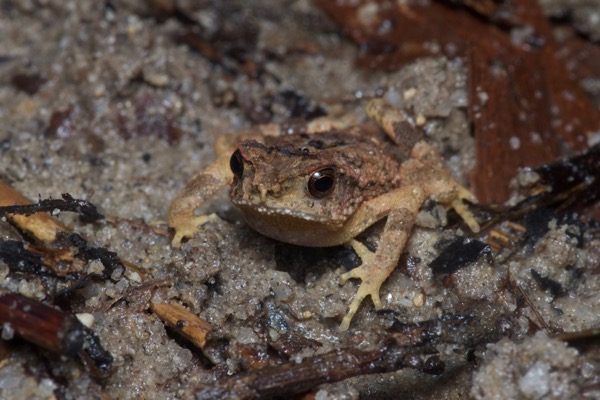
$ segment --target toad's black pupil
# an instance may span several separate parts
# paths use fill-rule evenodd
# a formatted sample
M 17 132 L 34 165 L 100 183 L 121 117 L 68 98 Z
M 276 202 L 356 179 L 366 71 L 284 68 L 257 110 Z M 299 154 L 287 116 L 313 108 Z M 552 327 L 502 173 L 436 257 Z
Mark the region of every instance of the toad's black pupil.
M 322 176 L 316 179 L 313 186 L 316 191 L 319 192 L 326 192 L 330 189 L 332 188 L 334 182 L 333 177 L 325 175 L 327 176 Z
M 230 168 L 233 173 L 236 177 L 240 178 L 242 177 L 244 168 L 242 156 L 240 151 L 238 148 L 232 155 L 230 159 Z

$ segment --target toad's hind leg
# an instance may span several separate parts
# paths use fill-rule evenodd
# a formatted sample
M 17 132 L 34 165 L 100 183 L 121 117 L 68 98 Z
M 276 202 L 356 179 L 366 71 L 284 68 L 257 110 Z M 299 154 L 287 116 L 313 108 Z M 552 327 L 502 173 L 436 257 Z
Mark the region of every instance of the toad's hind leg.
M 381 304 L 379 293 L 380 287 L 395 268 L 408 239 L 419 209 L 425 198 L 424 192 L 419 188 L 415 186 L 402 188 L 395 193 L 395 207 L 388 214 L 384 230 L 380 239 L 377 251 L 373 254 L 361 244 L 355 241 L 350 242 L 362 259 L 362 265 L 346 273 L 341 276 L 341 284 L 352 278 L 357 278 L 361 280 L 360 286 L 350 305 L 347 313 L 344 317 L 340 326 L 341 330 L 347 330 L 353 317 L 366 297 L 370 296 L 376 309 L 381 309 Z M 387 202 L 384 198 L 382 203 Z
M 453 208 L 468 226 L 472 232 L 479 232 L 480 228 L 478 223 L 466 204 L 464 202 L 465 200 L 472 203 L 477 203 L 477 199 L 472 193 L 453 178 L 445 167 L 442 159 L 437 152 L 435 148 L 424 142 L 419 142 L 414 147 L 411 153 L 412 160 L 411 160 L 402 165 L 405 170 L 413 170 L 405 175 L 407 181 L 416 184 L 421 181 L 425 189 L 438 203 L 443 205 L 448 208 Z
M 413 118 L 404 112 L 395 108 L 384 100 L 380 98 L 376 98 L 369 101 L 366 107 L 366 112 L 369 117 L 380 126 L 389 138 L 397 145 L 399 149 L 403 151 L 405 156 L 408 156 L 414 145 L 419 141 L 424 139 L 423 131 L 417 127 Z

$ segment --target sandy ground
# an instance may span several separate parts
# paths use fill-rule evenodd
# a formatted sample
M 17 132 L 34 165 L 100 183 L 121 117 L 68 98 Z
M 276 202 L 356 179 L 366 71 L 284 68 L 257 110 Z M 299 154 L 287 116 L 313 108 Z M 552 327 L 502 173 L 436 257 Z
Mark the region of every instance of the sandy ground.
M 105 380 L 92 379 L 79 362 L 38 351 L 24 342 L 12 341 L 0 366 L 0 399 L 64 399 L 166 399 L 191 398 L 200 388 L 238 372 L 290 360 L 296 361 L 343 347 L 371 349 L 391 326 L 437 319 L 445 315 L 470 312 L 481 331 L 468 338 L 460 328 L 435 346 L 446 363 L 446 371 L 437 377 L 413 370 L 363 377 L 314 389 L 315 399 L 392 398 L 598 398 L 598 351 L 588 347 L 570 347 L 550 335 L 597 327 L 600 313 L 600 289 L 597 227 L 551 217 L 543 221 L 540 236 L 488 257 L 479 257 L 453 274 L 436 275 L 428 265 L 452 242 L 468 234 L 459 224 L 443 226 L 432 204 L 420 216 L 424 222 L 414 230 L 402 262 L 381 290 L 385 311 L 378 313 L 365 301 L 347 333 L 337 328 L 358 285 L 339 285 L 339 274 L 359 264 L 355 254 L 343 248 L 305 249 L 278 243 L 250 231 L 222 194 L 208 208 L 222 216 L 180 249 L 172 249 L 164 224 L 169 203 L 190 177 L 212 160 L 214 138 L 263 122 L 324 113 L 353 112 L 364 118 L 362 97 L 383 94 L 388 100 L 425 118 L 427 138 L 441 150 L 453 175 L 465 183 L 475 160 L 467 116 L 466 66 L 460 59 L 423 59 L 393 73 L 358 70 L 353 63 L 358 51 L 310 1 L 270 1 L 182 4 L 182 8 L 198 23 L 192 28 L 184 18 L 152 18 L 153 8 L 142 1 L 3 1 L 0 7 L 0 178 L 31 198 L 58 198 L 65 192 L 96 204 L 107 220 L 87 225 L 67 213 L 59 217 L 98 246 L 104 246 L 147 272 L 145 289 L 139 275 L 128 271 L 105 282 L 93 282 L 78 291 L 71 310 L 95 315 L 93 329 L 114 358 L 114 373 Z M 151 303 L 170 302 L 181 304 L 210 323 L 214 329 L 204 354 L 170 332 L 148 308 Z M 1 289 L 45 301 L 70 282 L 9 273 L 8 266 L 0 261 Z M 223 59 L 210 59 L 192 50 L 181 38 L 189 32 L 211 39 Z M 530 270 L 561 285 L 559 294 L 545 288 Z M 21 239 L 18 233 L 0 221 L 2 239 Z M 426 294 L 422 306 L 414 307 L 415 296 Z M 294 343 L 293 349 L 281 352 L 281 343 Z M 84 269 L 103 268 L 92 261 Z M 545 333 L 540 318 L 551 330 Z

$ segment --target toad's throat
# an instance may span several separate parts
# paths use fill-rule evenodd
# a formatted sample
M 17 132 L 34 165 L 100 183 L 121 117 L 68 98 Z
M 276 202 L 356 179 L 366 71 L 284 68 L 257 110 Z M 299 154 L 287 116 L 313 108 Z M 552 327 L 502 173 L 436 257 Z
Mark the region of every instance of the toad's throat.
M 304 215 L 300 216 L 294 215 L 298 213 L 278 210 L 275 213 L 272 208 L 266 213 L 258 207 L 247 207 L 239 206 L 248 225 L 258 232 L 268 237 L 284 242 L 301 246 L 316 247 L 326 247 L 339 245 L 345 243 L 348 239 L 340 236 L 340 224 L 335 224 L 326 218 L 312 219 L 308 219 Z

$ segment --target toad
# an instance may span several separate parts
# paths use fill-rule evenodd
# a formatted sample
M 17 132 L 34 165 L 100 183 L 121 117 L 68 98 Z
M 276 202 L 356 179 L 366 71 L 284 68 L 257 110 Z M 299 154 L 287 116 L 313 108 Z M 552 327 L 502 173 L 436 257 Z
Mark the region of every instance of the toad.
M 381 309 L 380 287 L 394 269 L 407 242 L 420 208 L 428 198 L 456 211 L 474 233 L 480 227 L 463 200 L 475 201 L 474 196 L 451 176 L 437 151 L 415 134 L 416 129 L 407 129 L 408 120 L 405 115 L 380 99 L 374 99 L 366 106 L 366 112 L 381 128 L 384 134 L 366 124 L 348 126 L 348 121 L 322 120 L 309 124 L 301 133 L 279 135 L 271 128 L 245 135 L 237 143 L 221 144 L 215 161 L 194 177 L 171 204 L 168 217 L 170 226 L 176 230 L 172 245 L 178 247 L 182 239 L 190 237 L 216 215 L 196 215 L 196 209 L 208 201 L 221 188 L 229 185 L 231 202 L 241 210 L 248 225 L 260 233 L 277 240 L 301 246 L 320 247 L 349 244 L 363 261 L 359 267 L 341 275 L 341 284 L 352 278 L 360 279 L 361 283 L 341 324 L 341 329 L 346 330 L 363 300 L 369 295 L 376 309 Z M 386 219 L 376 252 L 371 251 L 354 238 L 381 219 Z

